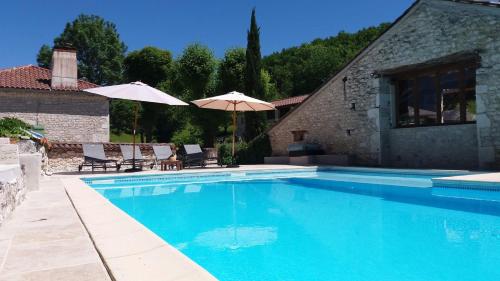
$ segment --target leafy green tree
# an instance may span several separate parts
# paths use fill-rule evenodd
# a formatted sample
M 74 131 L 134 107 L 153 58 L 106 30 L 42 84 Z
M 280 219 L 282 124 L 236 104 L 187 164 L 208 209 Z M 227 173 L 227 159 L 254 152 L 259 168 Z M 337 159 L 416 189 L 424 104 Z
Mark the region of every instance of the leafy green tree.
M 206 95 L 214 78 L 217 62 L 213 53 L 208 47 L 196 43 L 186 47 L 177 62 L 178 79 L 180 80 L 180 84 L 184 87 L 185 91 L 184 95 L 190 100 L 202 98 Z
M 157 87 L 159 83 L 167 80 L 169 72 L 171 71 L 173 59 L 171 54 L 168 50 L 164 50 L 151 46 L 147 46 L 142 49 L 130 52 L 126 57 L 124 61 L 124 66 L 125 78 L 128 82 L 141 81 L 153 87 Z
M 124 61 L 124 74 L 126 82 L 141 81 L 153 87 L 158 87 L 159 84 L 168 79 L 172 66 L 172 56 L 169 51 L 150 46 L 132 52 L 127 55 Z M 162 130 L 158 126 L 162 125 L 159 119 L 162 117 L 164 122 L 170 122 L 166 117 L 167 106 L 153 103 L 142 103 L 142 107 L 140 119 L 140 126 L 145 138 L 145 142 L 151 142 L 155 136 L 158 141 L 158 133 Z
M 245 86 L 246 94 L 259 99 L 265 99 L 262 83 L 261 74 L 261 63 L 260 40 L 260 29 L 256 23 L 255 8 L 252 10 L 250 28 L 247 34 L 246 64 L 245 71 Z M 245 115 L 245 137 L 250 140 L 257 136 L 264 130 L 266 122 L 265 114 L 258 112 L 247 112 Z
M 231 48 L 226 51 L 224 56 L 220 62 L 218 70 L 218 85 L 217 90 L 218 94 L 224 94 L 232 91 L 245 92 L 245 78 L 246 56 L 246 52 L 244 48 Z M 228 130 L 232 124 L 231 116 L 228 113 L 223 121 L 219 138 L 224 139 L 230 135 Z
M 110 124 L 111 132 L 117 134 L 122 134 L 126 133 L 128 134 L 132 133 L 132 126 L 134 119 L 134 102 L 125 100 L 113 99 L 110 104 Z
M 166 109 L 159 112 L 159 116 L 156 120 L 156 125 L 155 136 L 158 142 L 171 142 L 173 135 L 182 129 L 191 120 L 189 115 L 192 110 L 189 106 L 167 106 Z M 178 73 L 178 63 L 173 60 L 171 71 L 170 69 L 168 79 L 158 84 L 157 87 L 160 90 L 175 96 L 187 102 L 189 101 L 186 97 L 186 92 L 181 83 Z
M 221 60 L 218 71 L 219 77 L 219 88 L 221 93 L 225 93 L 233 91 L 245 92 L 245 82 L 246 52 L 244 48 L 233 48 L 226 51 L 223 59 Z
M 196 143 L 201 145 L 199 146 L 203 146 L 203 130 L 199 127 L 190 123 L 191 122 L 187 122 L 182 129 L 175 132 L 172 138 L 172 142 L 178 146 L 178 147 L 184 144 L 192 144 Z
M 216 77 L 215 72 L 217 65 L 217 61 L 214 56 L 212 51 L 208 47 L 198 44 L 192 44 L 187 47 L 176 63 L 176 81 L 173 86 L 177 88 L 183 99 L 187 101 L 204 98 L 215 94 L 216 82 Z M 189 116 L 189 123 L 194 126 L 201 128 L 203 137 L 204 144 L 208 146 L 213 146 L 216 137 L 220 126 L 225 118 L 225 112 L 214 110 L 201 109 L 194 107 L 186 108 L 187 112 L 184 116 Z
M 40 49 L 37 55 L 37 62 L 40 67 L 49 68 L 50 68 L 51 64 L 52 54 L 52 48 L 50 48 L 50 46 L 46 44 L 44 44 Z
M 54 46 L 71 46 L 77 49 L 78 69 L 79 76 L 84 78 L 91 82 L 101 85 L 110 85 L 122 82 L 123 63 L 126 45 L 121 41 L 117 30 L 115 24 L 105 20 L 98 16 L 81 14 L 73 22 L 67 23 L 63 31 L 58 37 L 54 39 Z M 50 58 L 48 50 L 48 46 L 44 45 L 40 50 L 37 57 L 38 65 L 46 67 L 50 65 Z
M 175 132 L 182 128 L 183 122 L 178 117 L 182 117 L 175 113 L 179 110 L 175 107 L 168 107 L 164 109 L 159 111 L 156 119 L 155 126 L 154 136 L 157 142 L 170 142 L 172 137 Z
M 337 35 L 324 39 L 317 39 L 297 47 L 288 48 L 263 58 L 262 63 L 262 67 L 270 73 L 272 80 L 276 86 L 281 98 L 306 94 L 311 93 L 322 84 L 329 79 L 330 76 L 338 71 L 364 48 L 378 37 L 383 32 L 388 28 L 389 24 L 384 23 L 378 26 L 366 28 L 354 33 L 339 32 Z
M 264 95 L 264 100 L 269 101 L 279 99 L 279 94 L 277 90 L 276 85 L 273 83 L 272 78 L 268 71 L 264 69 L 261 69 L 261 82 Z

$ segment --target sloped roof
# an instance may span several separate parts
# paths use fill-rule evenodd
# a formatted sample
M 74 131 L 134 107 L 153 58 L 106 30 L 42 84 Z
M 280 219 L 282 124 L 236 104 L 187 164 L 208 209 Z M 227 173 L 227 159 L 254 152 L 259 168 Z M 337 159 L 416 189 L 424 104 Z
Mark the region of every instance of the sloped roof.
M 276 107 L 282 107 L 286 106 L 299 104 L 309 97 L 309 95 L 300 95 L 302 96 L 297 96 L 284 99 L 277 100 L 270 102 Z
M 31 65 L 24 66 L 16 67 L 0 70 L 0 88 L 30 89 L 31 90 L 51 90 L 74 91 L 81 91 L 85 89 L 98 87 L 98 85 L 82 80 L 78 80 L 78 84 L 77 88 L 72 87 L 70 88 L 51 88 L 51 70 L 42 67 Z

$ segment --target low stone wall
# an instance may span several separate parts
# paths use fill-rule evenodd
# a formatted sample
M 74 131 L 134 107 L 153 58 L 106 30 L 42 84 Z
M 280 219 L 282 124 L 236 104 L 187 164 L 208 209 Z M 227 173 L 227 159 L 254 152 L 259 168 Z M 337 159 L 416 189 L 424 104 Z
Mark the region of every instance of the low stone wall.
M 19 141 L 15 144 L 11 144 L 9 138 L 0 138 L 0 225 L 24 199 L 27 192 L 38 189 L 41 173 L 41 166 L 42 154 L 38 153 L 35 144 L 28 140 Z
M 48 169 L 50 173 L 71 172 L 78 172 L 78 166 L 82 163 L 84 158 L 82 144 L 80 143 L 53 143 L 51 148 L 48 153 Z M 114 143 L 103 143 L 106 156 L 110 159 L 121 161 L 123 159 L 120 150 L 120 144 Z M 136 145 L 140 148 L 142 154 L 145 159 L 152 161 L 154 160 L 154 153 L 151 144 L 145 144 L 141 143 Z M 156 143 L 153 145 L 170 145 L 174 153 L 176 148 L 172 145 L 167 143 Z M 89 167 L 85 167 L 83 170 L 90 169 Z
M 0 144 L 0 165 L 12 165 L 19 164 L 19 159 L 18 154 L 19 156 L 19 150 L 17 145 L 8 143 L 6 144 Z
M 19 165 L 13 165 L 5 166 L 0 165 L 1 170 L 0 175 L 0 225 L 24 199 L 27 191 L 25 184 L 24 177 Z

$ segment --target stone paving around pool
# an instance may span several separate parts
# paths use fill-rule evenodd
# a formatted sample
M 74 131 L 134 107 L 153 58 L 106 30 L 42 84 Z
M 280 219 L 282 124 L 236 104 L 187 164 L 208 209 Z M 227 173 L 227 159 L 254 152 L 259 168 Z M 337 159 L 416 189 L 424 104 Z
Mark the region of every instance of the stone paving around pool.
M 45 280 L 55 281 L 62 280 L 85 281 L 107 281 L 111 280 L 87 232 L 81 222 L 70 201 L 60 180 L 56 178 L 42 179 L 40 190 L 29 192 L 24 202 L 14 212 L 11 218 L 6 221 L 0 228 L 0 281 Z

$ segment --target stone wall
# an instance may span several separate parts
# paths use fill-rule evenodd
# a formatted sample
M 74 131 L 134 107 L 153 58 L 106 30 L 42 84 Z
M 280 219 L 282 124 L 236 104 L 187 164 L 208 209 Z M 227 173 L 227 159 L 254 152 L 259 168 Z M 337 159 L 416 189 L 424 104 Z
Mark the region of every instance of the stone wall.
M 79 143 L 55 143 L 52 148 L 48 153 L 48 169 L 50 173 L 71 172 L 78 172 L 78 167 L 84 160 L 82 145 Z M 104 146 L 105 153 L 108 158 L 120 161 L 123 159 L 120 151 L 119 144 L 109 143 L 105 143 Z M 143 156 L 147 161 L 148 163 L 152 163 L 154 159 L 154 153 L 151 144 L 137 144 Z M 84 167 L 84 171 L 89 171 L 91 167 Z M 171 146 L 172 151 L 175 152 L 175 148 Z M 157 145 L 171 145 L 169 144 L 154 144 Z
M 12 212 L 24 199 L 28 190 L 24 182 L 24 178 L 19 165 L 14 166 L 8 168 L 17 170 L 5 177 L 6 172 L 0 163 L 0 224 L 2 224 L 5 219 L 9 217 Z
M 17 145 L 15 144 L 10 144 L 10 142 L 8 143 L 0 143 L 0 164 L 5 165 L 19 164 L 19 150 Z M 7 139 L 5 138 L 0 138 L 3 139 Z
M 43 91 L 12 89 L 0 89 L 0 118 L 7 117 L 15 117 L 33 125 L 38 124 L 44 127 L 46 135 L 52 141 L 81 142 L 105 142 L 109 141 L 109 103 L 106 98 L 81 92 L 53 91 Z
M 473 169 L 477 167 L 478 160 L 476 124 L 465 124 L 464 125 L 404 128 L 392 129 L 390 132 L 390 155 L 391 165 L 396 167 L 419 168 L 463 169 Z
M 291 131 L 306 130 L 305 142 L 320 143 L 327 154 L 348 154 L 359 165 L 371 165 L 394 166 L 398 163 L 391 163 L 391 134 L 394 123 L 392 103 L 394 90 L 390 79 L 375 74 L 385 70 L 424 63 L 462 52 L 475 53 L 480 57 L 481 64 L 477 71 L 476 99 L 477 103 L 476 147 L 467 146 L 471 136 L 460 138 L 443 138 L 455 141 L 454 146 L 460 150 L 448 152 L 453 154 L 462 153 L 467 150 L 467 154 L 477 153 L 479 166 L 485 168 L 500 165 L 500 80 L 498 76 L 500 69 L 500 38 L 500 8 L 490 7 L 439 0 L 421 0 L 391 28 L 300 106 L 268 131 L 274 156 L 287 155 L 286 146 L 293 142 Z M 419 132 L 432 136 L 434 132 L 433 128 L 419 128 Z M 422 146 L 431 145 L 430 138 L 421 137 Z M 430 153 L 427 157 L 442 157 Z M 451 126 L 447 131 L 461 128 Z M 464 163 L 463 168 L 470 167 L 469 163 Z M 434 163 L 431 159 L 425 163 Z M 460 129 L 456 134 L 463 133 Z
M 26 170 L 22 168 L 19 158 L 19 150 L 17 144 L 10 144 L 10 140 L 7 138 L 0 138 L 0 225 L 24 199 L 28 189 L 26 185 Z

